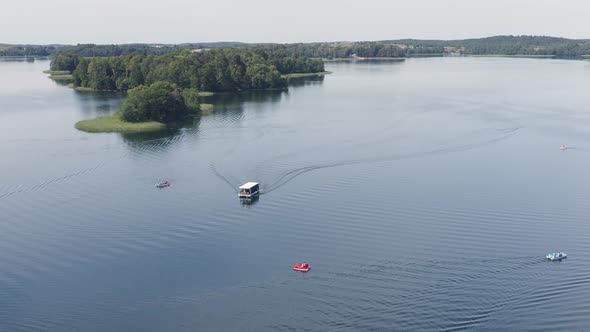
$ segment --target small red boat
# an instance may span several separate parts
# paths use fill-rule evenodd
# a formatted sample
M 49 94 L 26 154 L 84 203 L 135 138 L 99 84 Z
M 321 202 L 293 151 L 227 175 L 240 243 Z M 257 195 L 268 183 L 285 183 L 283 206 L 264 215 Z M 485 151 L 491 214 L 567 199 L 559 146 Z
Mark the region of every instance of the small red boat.
M 305 263 L 298 263 L 293 266 L 293 270 L 301 272 L 308 272 L 311 268 L 311 266 L 309 264 Z

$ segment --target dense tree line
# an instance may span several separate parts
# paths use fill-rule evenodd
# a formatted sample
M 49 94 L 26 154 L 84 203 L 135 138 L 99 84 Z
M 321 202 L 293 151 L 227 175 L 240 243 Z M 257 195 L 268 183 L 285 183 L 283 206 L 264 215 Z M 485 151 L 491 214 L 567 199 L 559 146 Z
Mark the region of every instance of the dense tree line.
M 59 54 L 77 55 L 85 57 L 101 57 L 127 55 L 163 55 L 173 53 L 179 50 L 189 50 L 219 48 L 240 47 L 257 47 L 265 44 L 253 44 L 234 42 L 211 42 L 209 43 L 194 43 L 172 44 L 123 44 L 117 45 L 113 44 L 109 45 L 83 44 L 65 46 L 59 49 Z
M 63 47 L 59 50 L 59 54 L 68 55 L 75 55 L 85 57 L 98 57 L 117 56 L 131 54 L 154 55 L 162 55 L 171 53 L 180 49 L 180 47 L 173 45 L 159 45 L 137 44 L 109 45 L 83 44 L 76 45 Z
M 445 42 L 445 46 L 453 48 L 461 53 L 469 55 L 535 55 L 565 57 L 575 57 L 590 54 L 590 41 L 586 40 L 574 40 L 561 38 L 542 36 L 496 36 L 494 37 L 462 40 Z
M 559 57 L 578 57 L 584 55 L 590 55 L 590 40 L 579 40 L 542 36 L 497 36 L 493 37 L 459 40 L 423 40 L 409 39 L 368 42 L 349 42 L 270 45 L 267 48 L 284 50 L 287 56 L 300 56 L 318 58 L 347 58 L 355 55 L 359 57 L 408 57 L 424 55 L 439 55 L 454 54 L 477 55 L 545 55 Z
M 232 47 L 257 47 L 268 44 L 252 44 L 236 42 L 211 42 L 207 43 L 160 44 L 144 44 L 140 43 L 134 44 L 106 45 L 88 44 L 66 45 L 20 45 L 0 44 L 0 56 L 55 56 L 60 54 L 65 55 L 74 55 L 86 57 L 100 57 L 126 55 L 130 54 L 159 55 L 169 54 L 184 49 L 192 50 L 197 49 L 223 48 Z
M 25 45 L 9 45 L 11 46 L 0 47 L 0 56 L 48 56 L 54 53 L 58 49 L 54 46 Z
M 443 41 L 445 40 L 417 40 L 409 39 L 401 40 L 383 41 L 383 43 L 391 43 L 402 44 L 414 47 L 443 47 L 446 53 L 457 53 L 469 55 L 546 55 L 560 57 L 578 57 L 584 55 L 590 54 L 590 40 L 577 40 L 562 38 L 543 36 L 494 36 L 494 37 L 471 39 Z
M 150 85 L 159 81 L 172 82 L 182 89 L 194 88 L 200 91 L 240 91 L 250 89 L 282 88 L 287 84 L 282 74 L 309 72 L 320 72 L 325 70 L 322 60 L 295 56 L 287 56 L 283 50 L 275 50 L 256 48 L 222 48 L 205 51 L 193 52 L 185 50 L 161 56 L 149 55 L 130 55 L 90 58 L 61 54 L 52 61 L 52 70 L 70 70 L 75 65 L 73 72 L 74 85 L 99 90 L 109 90 L 124 91 L 143 85 Z
M 101 57 L 127 55 L 162 55 L 174 53 L 180 50 L 187 50 L 225 48 L 246 48 L 253 49 L 262 48 L 272 51 L 283 50 L 288 57 L 340 58 L 349 57 L 354 54 L 360 57 L 406 57 L 420 55 L 440 55 L 451 53 L 482 55 L 488 54 L 493 55 L 550 55 L 558 57 L 573 57 L 590 54 L 590 40 L 561 38 L 542 36 L 496 36 L 494 37 L 459 40 L 425 40 L 407 39 L 366 42 L 303 43 L 297 44 L 254 44 L 234 42 L 196 43 L 175 44 L 133 44 L 111 45 L 80 44 L 76 45 L 0 45 L 0 56 L 43 56 L 60 54 L 87 57 Z
M 444 47 L 440 46 L 410 46 L 402 44 L 396 44 L 380 42 L 358 42 L 350 43 L 325 43 L 303 44 L 277 45 L 269 48 L 282 49 L 290 56 L 302 56 L 316 58 L 345 58 L 353 56 L 364 57 L 405 57 L 417 55 L 442 55 L 444 51 Z
M 269 48 L 282 49 L 289 55 L 323 58 L 345 58 L 355 55 L 359 57 L 407 57 L 425 55 L 463 54 L 468 55 L 547 55 L 559 57 L 576 57 L 590 54 L 590 40 L 578 40 L 541 36 L 495 36 L 495 37 L 460 40 L 419 40 L 411 39 L 378 41 L 372 42 L 346 42 L 278 45 L 266 46 Z

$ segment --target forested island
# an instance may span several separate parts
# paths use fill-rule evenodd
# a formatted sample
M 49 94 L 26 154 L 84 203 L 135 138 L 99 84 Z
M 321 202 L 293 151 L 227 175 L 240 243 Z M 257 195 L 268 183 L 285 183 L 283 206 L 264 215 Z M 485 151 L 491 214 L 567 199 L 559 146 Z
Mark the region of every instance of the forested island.
M 119 131 L 136 131 L 157 130 L 163 128 L 163 124 L 179 121 L 204 109 L 199 100 L 201 92 L 236 92 L 254 89 L 282 89 L 286 87 L 289 75 L 315 75 L 324 73 L 324 65 L 322 60 L 299 56 L 288 55 L 284 50 L 274 50 L 259 48 L 221 48 L 201 51 L 178 50 L 166 55 L 147 55 L 137 54 L 103 57 L 85 57 L 73 54 L 58 54 L 51 60 L 51 73 L 71 72 L 73 88 L 97 91 L 115 91 L 128 92 L 128 97 L 120 112 L 112 117 L 81 121 L 75 125 L 79 129 L 92 132 Z
M 181 89 L 192 88 L 202 91 L 221 92 L 255 89 L 284 88 L 287 80 L 284 75 L 296 73 L 317 73 L 324 72 L 323 60 L 300 56 L 289 55 L 283 50 L 269 50 L 258 48 L 222 48 L 203 51 L 192 51 L 184 50 L 160 56 L 150 55 L 130 55 L 89 58 L 75 55 L 59 54 L 51 61 L 51 71 L 71 71 L 74 86 L 106 91 L 124 91 L 142 85 L 149 85 L 159 81 L 166 81 L 174 83 Z
M 148 86 L 141 85 L 128 91 L 128 95 L 120 111 L 112 116 L 108 117 L 101 117 L 91 120 L 84 120 L 80 121 L 75 125 L 78 129 L 89 132 L 128 132 L 151 131 L 159 130 L 165 128 L 165 124 L 183 120 L 188 116 L 196 113 L 201 110 L 198 92 L 194 89 L 190 88 L 183 90 L 173 83 L 159 81 Z

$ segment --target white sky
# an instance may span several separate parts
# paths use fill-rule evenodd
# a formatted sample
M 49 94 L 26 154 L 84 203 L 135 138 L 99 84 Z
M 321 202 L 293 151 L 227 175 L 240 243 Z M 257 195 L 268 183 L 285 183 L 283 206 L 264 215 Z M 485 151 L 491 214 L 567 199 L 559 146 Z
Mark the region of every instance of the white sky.
M 408 38 L 429 39 L 455 39 L 507 34 L 547 35 L 574 38 L 590 38 L 590 0 L 352 0 L 244 0 L 240 1 L 218 0 L 43 0 L 3 0 L 0 15 L 0 43 L 34 43 L 38 44 L 59 43 L 130 43 L 135 42 L 168 43 L 221 41 L 266 42 L 291 42 L 375 40 Z

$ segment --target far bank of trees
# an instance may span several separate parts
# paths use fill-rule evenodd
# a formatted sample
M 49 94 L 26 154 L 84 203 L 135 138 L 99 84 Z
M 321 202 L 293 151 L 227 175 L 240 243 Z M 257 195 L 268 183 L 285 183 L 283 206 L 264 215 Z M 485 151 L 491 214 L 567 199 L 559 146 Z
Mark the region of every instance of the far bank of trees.
M 590 41 L 586 40 L 576 40 L 561 38 L 542 36 L 497 36 L 486 38 L 461 40 L 455 41 L 447 41 L 444 46 L 461 49 L 463 54 L 484 55 L 527 55 L 550 56 L 566 58 L 571 57 L 578 57 L 584 55 L 590 54 Z
M 361 57 L 406 57 L 418 55 L 443 55 L 444 51 L 444 46 L 428 45 L 422 45 L 410 46 L 403 44 L 397 44 L 382 42 L 356 42 L 352 43 L 328 43 L 306 44 L 293 44 L 276 46 L 276 48 L 281 49 L 290 56 L 302 56 L 316 58 L 336 59 L 339 58 L 348 58 L 354 55 Z
M 210 43 L 195 43 L 173 44 L 144 44 L 140 43 L 128 44 L 107 44 L 103 45 L 91 44 L 81 44 L 64 46 L 59 49 L 60 54 L 76 55 L 84 57 L 102 57 L 128 55 L 163 55 L 173 53 L 180 50 L 188 50 L 218 48 L 241 47 L 256 47 L 258 44 L 251 44 L 235 42 L 212 42 Z
M 345 58 L 355 54 L 361 57 L 407 57 L 423 55 L 429 55 L 433 56 L 446 54 L 487 55 L 548 55 L 558 57 L 577 57 L 590 54 L 590 39 L 571 39 L 543 36 L 495 36 L 491 37 L 459 40 L 426 40 L 408 39 L 373 41 L 345 42 L 302 43 L 290 44 L 254 44 L 234 42 L 195 43 L 173 44 L 140 44 L 101 45 L 91 44 L 63 45 L 12 45 L 0 44 L 0 56 L 42 56 L 71 55 L 85 57 L 104 57 L 128 55 L 165 55 L 184 50 L 200 50 L 226 48 L 263 49 L 273 52 L 277 50 L 283 50 L 288 57 L 337 58 Z
M 0 47 L 0 56 L 48 56 L 55 53 L 57 48 L 53 46 L 31 45 L 12 45 L 8 46 Z
M 276 45 L 268 47 L 284 50 L 288 56 L 300 56 L 320 58 L 345 58 L 354 55 L 361 57 L 401 57 L 424 56 L 440 56 L 448 54 L 481 55 L 531 55 L 535 56 L 574 57 L 585 55 L 590 55 L 590 40 L 576 40 L 543 36 L 496 36 L 494 37 L 459 40 L 423 40 L 409 39 L 368 42 L 350 42 L 299 44 Z
M 296 58 L 348 58 L 354 55 L 361 57 L 402 57 L 425 56 L 441 56 L 449 54 L 482 55 L 549 55 L 557 57 L 577 57 L 590 54 L 590 40 L 579 40 L 542 36 L 496 36 L 494 37 L 459 40 L 423 40 L 411 39 L 372 41 L 348 42 L 299 43 L 291 44 L 240 44 L 235 47 L 248 48 L 260 48 L 275 54 L 283 54 L 283 59 Z M 185 47 L 190 44 L 186 44 L 178 47 Z M 277 68 L 281 68 L 279 64 L 275 64 Z

